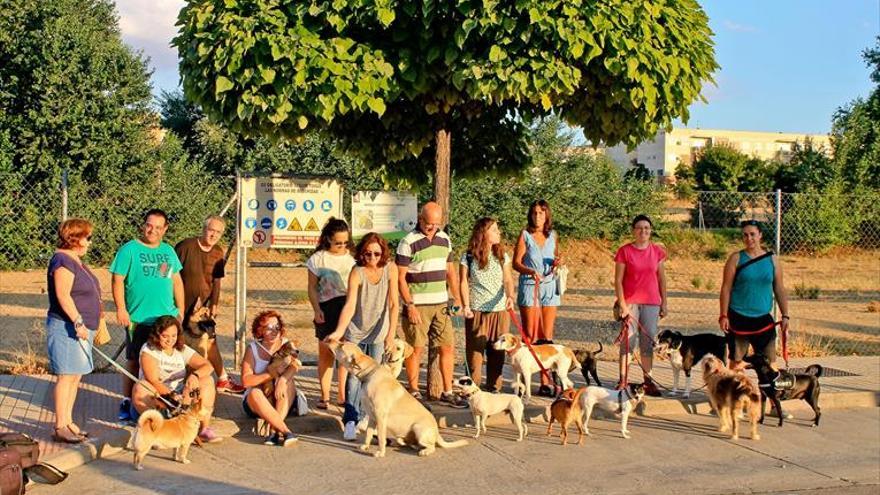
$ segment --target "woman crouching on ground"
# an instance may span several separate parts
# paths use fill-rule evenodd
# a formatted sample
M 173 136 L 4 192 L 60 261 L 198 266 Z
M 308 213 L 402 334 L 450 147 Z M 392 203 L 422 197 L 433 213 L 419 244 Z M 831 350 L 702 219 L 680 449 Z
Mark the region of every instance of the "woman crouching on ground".
M 158 400 L 153 396 L 153 391 L 163 396 L 170 395 L 179 402 L 183 390 L 199 389 L 202 411 L 201 430 L 198 437 L 205 443 L 213 443 L 223 440 L 209 426 L 215 402 L 215 386 L 212 376 L 213 368 L 209 361 L 184 344 L 181 325 L 176 317 L 166 315 L 156 319 L 148 337 L 147 343 L 141 348 L 139 356 L 140 370 L 139 382 L 135 384 L 132 393 L 132 416 L 135 420 L 145 410 L 158 407 Z M 146 381 L 153 390 L 147 388 L 141 381 Z M 191 370 L 188 377 L 186 369 Z
M 285 447 L 294 444 L 298 440 L 285 423 L 285 418 L 295 412 L 294 403 L 298 397 L 293 377 L 298 370 L 298 365 L 294 363 L 290 365 L 277 377 L 269 373 L 267 369 L 273 354 L 289 341 L 284 337 L 285 331 L 281 315 L 275 311 L 264 311 L 256 316 L 252 324 L 252 335 L 254 339 L 246 349 L 242 364 L 241 375 L 242 383 L 247 388 L 243 401 L 243 408 L 246 415 L 253 419 L 260 419 L 268 423 L 271 429 L 265 440 L 265 444 Z M 274 407 L 259 385 L 270 380 L 275 380 Z

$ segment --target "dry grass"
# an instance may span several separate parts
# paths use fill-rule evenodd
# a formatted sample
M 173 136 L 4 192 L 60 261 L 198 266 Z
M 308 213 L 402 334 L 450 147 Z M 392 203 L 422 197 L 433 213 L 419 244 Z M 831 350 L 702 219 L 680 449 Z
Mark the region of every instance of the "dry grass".
M 836 354 L 834 351 L 834 342 L 830 337 L 817 334 L 800 331 L 790 335 L 788 341 L 788 349 L 789 357 L 797 358 L 800 357 L 821 357 Z
M 871 301 L 867 306 L 867 311 L 871 313 L 876 313 L 880 312 L 880 301 Z
M 45 332 L 42 326 L 35 322 L 32 327 L 33 331 L 25 334 L 25 349 L 14 352 L 12 365 L 0 370 L 0 373 L 18 375 L 39 375 L 48 373 L 46 358 L 36 352 L 33 347 L 31 341 L 31 335 L 35 334 L 44 337 Z

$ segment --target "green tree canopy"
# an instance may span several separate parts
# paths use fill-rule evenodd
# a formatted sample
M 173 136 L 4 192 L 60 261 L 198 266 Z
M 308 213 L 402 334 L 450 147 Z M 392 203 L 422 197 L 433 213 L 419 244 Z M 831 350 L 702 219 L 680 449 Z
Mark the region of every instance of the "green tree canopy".
M 880 36 L 873 48 L 865 50 L 863 55 L 868 66 L 872 68 L 871 79 L 877 85 L 866 100 L 859 98 L 839 109 L 833 117 L 831 139 L 834 156 L 844 179 L 851 188 L 861 185 L 880 190 Z
M 124 167 L 139 160 L 140 150 L 148 149 L 148 124 L 151 120 L 149 75 L 144 58 L 127 47 L 121 39 L 113 2 L 106 0 L 0 0 L 0 105 L 0 131 L 5 130 L 14 150 L 13 168 L 36 179 L 57 175 L 64 167 L 96 178 L 103 167 Z
M 698 190 L 723 191 L 737 191 L 741 178 L 744 174 L 748 158 L 745 154 L 729 146 L 723 145 L 714 145 L 706 148 L 699 155 L 693 166 L 695 183 Z
M 436 163 L 435 182 L 443 179 L 451 136 L 455 139 L 455 176 L 481 171 L 509 171 L 527 164 L 527 123 L 534 117 L 557 113 L 569 124 L 583 127 L 586 137 L 594 142 L 638 144 L 677 118 L 688 119 L 688 109 L 716 67 L 707 17 L 695 0 L 424 0 L 296 1 L 190 0 L 179 16 L 180 35 L 173 40 L 181 57 L 180 70 L 186 95 L 233 131 L 293 139 L 316 127 L 336 135 L 346 148 L 356 151 L 371 165 L 386 168 L 387 177 L 406 177 L 422 183 L 429 179 L 430 163 Z

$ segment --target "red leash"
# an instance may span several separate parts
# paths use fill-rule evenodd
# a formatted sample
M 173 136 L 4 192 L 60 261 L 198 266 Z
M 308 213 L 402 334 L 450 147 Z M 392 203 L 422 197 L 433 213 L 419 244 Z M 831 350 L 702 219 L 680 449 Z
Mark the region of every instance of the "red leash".
M 782 328 L 781 336 L 782 344 L 782 352 L 784 361 L 787 368 L 789 360 L 787 345 L 787 329 L 781 326 L 782 321 L 777 321 L 755 331 L 748 331 L 736 330 L 732 328 L 729 328 L 729 332 L 739 336 L 750 336 L 764 333 L 778 326 Z
M 512 308 L 508 309 L 511 319 L 514 323 L 522 338 L 522 340 L 539 366 L 541 372 L 548 380 L 552 381 L 552 377 L 541 361 L 538 357 L 531 344 L 531 340 L 524 330 L 523 326 L 515 312 Z

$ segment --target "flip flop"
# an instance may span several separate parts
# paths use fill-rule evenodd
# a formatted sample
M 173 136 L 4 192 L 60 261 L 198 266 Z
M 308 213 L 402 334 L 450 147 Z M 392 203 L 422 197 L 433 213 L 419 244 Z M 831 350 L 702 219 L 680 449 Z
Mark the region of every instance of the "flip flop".
M 316 404 L 316 408 L 319 409 L 324 410 L 328 409 L 329 401 L 324 399 L 319 399 Z

